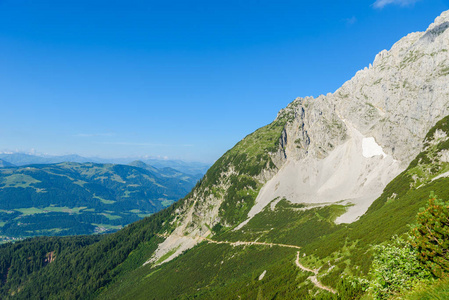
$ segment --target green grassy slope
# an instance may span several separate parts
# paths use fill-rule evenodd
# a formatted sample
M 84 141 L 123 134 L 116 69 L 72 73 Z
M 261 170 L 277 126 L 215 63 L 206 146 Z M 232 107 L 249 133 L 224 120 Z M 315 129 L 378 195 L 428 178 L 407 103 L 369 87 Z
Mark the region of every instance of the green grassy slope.
M 399 296 L 392 299 L 399 300 L 399 299 L 404 300 L 420 300 L 449 299 L 449 278 L 445 278 L 437 281 L 427 285 L 423 285 L 418 287 L 412 291 Z
M 313 286 L 306 278 L 312 274 L 307 272 L 303 272 L 295 265 L 295 261 L 297 249 L 275 246 L 254 245 L 250 246 L 233 246 L 226 244 L 215 244 L 204 242 L 172 261 L 155 268 L 148 266 L 142 267 L 128 274 L 118 282 L 108 288 L 99 298 L 104 299 L 144 299 L 149 295 L 155 299 L 199 298 L 204 299 L 234 299 L 240 296 L 244 299 L 261 297 L 270 299 L 276 297 L 283 299 L 305 299 L 311 290 L 315 293 L 325 293 Z M 332 232 L 336 227 L 331 220 L 342 211 L 342 206 L 333 206 L 322 209 L 313 209 L 298 213 L 296 205 L 292 205 L 285 201 L 281 201 L 276 211 L 265 210 L 250 221 L 244 232 L 227 232 L 218 236 L 216 240 L 239 241 L 250 241 L 284 243 L 300 246 L 305 245 L 326 232 Z M 257 279 L 266 269 L 266 276 L 261 280 Z
M 0 270 L 2 280 L 0 288 L 0 299 L 91 299 L 105 287 L 132 270 L 138 269 L 152 252 L 156 249 L 157 244 L 163 240 L 154 234 L 169 229 L 171 216 L 180 203 L 178 202 L 168 208 L 142 220 L 136 222 L 115 233 L 102 236 L 100 240 L 94 243 L 87 243 L 98 236 L 64 237 L 69 245 L 78 239 L 83 243 L 82 247 L 75 248 L 63 246 L 58 249 L 48 241 L 55 239 L 62 239 L 53 237 L 43 237 L 30 240 L 37 241 L 32 248 L 36 253 L 36 258 L 31 261 L 21 261 L 19 252 L 13 250 L 17 247 L 27 246 L 28 241 L 22 241 L 15 244 L 5 244 L 0 249 L 0 261 L 11 261 L 10 265 L 2 263 Z M 56 258 L 53 262 L 43 265 L 32 267 L 32 261 L 39 262 L 46 251 L 50 252 L 55 251 Z M 19 263 L 18 269 L 32 269 L 18 279 L 11 276 L 11 266 Z M 10 258 L 7 253 L 13 254 Z
M 288 107 L 281 112 L 275 121 L 255 131 L 247 136 L 228 151 L 208 170 L 196 191 L 199 199 L 206 198 L 211 192 L 218 198 L 223 198 L 219 215 L 221 219 L 221 226 L 226 226 L 230 227 L 239 223 L 246 219 L 247 214 L 253 205 L 262 184 L 256 177 L 263 171 L 277 168 L 272 161 L 272 155 L 278 151 L 282 133 L 286 124 L 293 119 L 291 107 Z M 228 188 L 219 188 L 220 183 L 224 183 Z M 226 175 L 231 169 L 233 174 Z
M 31 165 L 26 167 L 6 168 L 0 168 L 0 235 L 11 237 L 19 237 L 39 235 L 54 235 L 87 234 L 119 229 L 128 224 L 163 209 L 187 194 L 195 184 L 197 178 L 172 170 L 163 171 L 146 166 L 142 168 L 133 166 L 85 163 L 62 163 L 54 165 Z

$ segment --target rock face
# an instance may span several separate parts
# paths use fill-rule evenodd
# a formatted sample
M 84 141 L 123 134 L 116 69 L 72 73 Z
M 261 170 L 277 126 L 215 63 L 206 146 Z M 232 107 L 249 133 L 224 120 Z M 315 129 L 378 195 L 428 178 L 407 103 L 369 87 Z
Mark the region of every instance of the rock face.
M 336 222 L 352 222 L 362 215 L 382 192 L 387 183 L 400 173 L 421 150 L 426 133 L 438 120 L 449 114 L 449 11 L 445 11 L 425 32 L 411 33 L 395 44 L 389 51 L 385 50 L 377 55 L 372 65 L 359 72 L 334 93 L 317 97 L 297 98 L 278 114 L 278 119 L 287 115 L 288 119 L 279 138 L 278 150 L 269 153 L 272 163 L 254 177 L 263 186 L 247 215 L 248 219 L 236 227 L 236 231 L 269 204 L 273 207 L 283 198 L 295 203 L 304 203 L 312 205 L 323 205 L 336 202 L 352 204 L 346 213 L 338 218 Z M 162 244 L 158 252 L 159 258 L 170 249 L 169 243 L 180 249 L 186 249 L 173 241 L 180 235 L 208 235 L 212 231 L 206 230 L 221 221 L 219 212 L 224 198 L 210 192 L 220 187 L 225 195 L 230 185 L 225 176 L 237 171 L 230 167 L 221 173 L 221 179 L 217 185 L 194 190 L 191 199 L 186 200 L 186 206 L 176 219 L 178 225 L 171 237 L 166 240 L 166 247 Z

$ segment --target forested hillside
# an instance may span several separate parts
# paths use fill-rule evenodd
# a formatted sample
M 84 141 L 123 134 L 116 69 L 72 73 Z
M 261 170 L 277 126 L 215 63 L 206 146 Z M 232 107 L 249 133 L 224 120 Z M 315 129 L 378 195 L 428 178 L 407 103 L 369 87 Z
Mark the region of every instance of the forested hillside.
M 9 237 L 23 237 L 39 235 L 65 235 L 97 233 L 106 231 L 119 229 L 128 224 L 158 211 L 170 205 L 188 193 L 199 178 L 168 168 L 160 170 L 142 163 L 136 166 L 86 163 L 62 163 L 51 165 L 31 165 L 24 167 L 9 167 L 0 169 L 0 234 Z

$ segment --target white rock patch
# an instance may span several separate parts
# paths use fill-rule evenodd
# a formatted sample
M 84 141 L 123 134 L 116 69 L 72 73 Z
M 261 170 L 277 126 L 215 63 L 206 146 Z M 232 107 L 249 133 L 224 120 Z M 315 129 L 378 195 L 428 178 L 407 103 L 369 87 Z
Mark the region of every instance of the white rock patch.
M 262 271 L 264 272 L 259 276 L 259 281 L 263 279 L 266 273 L 266 270 Z
M 444 150 L 440 151 L 440 160 L 443 162 L 447 162 L 445 163 L 449 162 L 449 150 Z
M 377 144 L 374 138 L 375 137 L 370 137 L 366 138 L 363 138 L 362 143 L 363 156 L 366 158 L 370 158 L 378 155 L 382 155 L 384 157 L 388 156 L 384 153 L 384 152 L 381 146 Z
M 447 172 L 446 172 L 437 176 L 431 180 L 433 181 L 437 180 L 437 179 L 449 177 L 449 171 Z

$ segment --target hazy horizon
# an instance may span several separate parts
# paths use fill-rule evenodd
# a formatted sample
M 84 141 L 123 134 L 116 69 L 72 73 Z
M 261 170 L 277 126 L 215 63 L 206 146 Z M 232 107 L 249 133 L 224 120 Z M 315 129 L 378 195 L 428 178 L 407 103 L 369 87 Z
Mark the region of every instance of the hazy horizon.
M 207 165 L 213 164 L 214 162 L 203 161 L 199 160 L 186 160 L 174 158 L 168 158 L 170 157 L 144 155 L 140 156 L 109 156 L 111 157 L 103 156 L 86 156 L 80 155 L 76 153 L 69 153 L 57 155 L 50 154 L 46 153 L 32 152 L 10 151 L 0 151 L 0 155 L 7 155 L 22 154 L 32 156 L 48 158 L 53 158 L 71 156 L 77 156 L 88 159 L 93 158 L 91 159 L 112 160 L 110 161 L 117 160 L 147 160 L 170 161 L 180 161 L 188 163 L 199 163 Z

